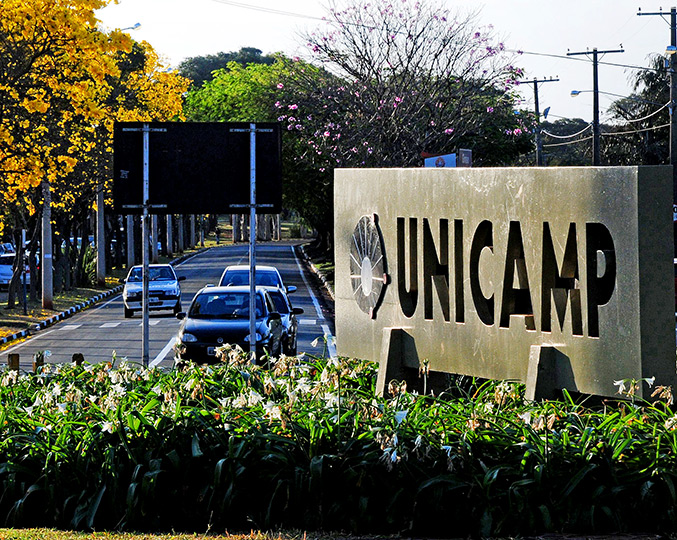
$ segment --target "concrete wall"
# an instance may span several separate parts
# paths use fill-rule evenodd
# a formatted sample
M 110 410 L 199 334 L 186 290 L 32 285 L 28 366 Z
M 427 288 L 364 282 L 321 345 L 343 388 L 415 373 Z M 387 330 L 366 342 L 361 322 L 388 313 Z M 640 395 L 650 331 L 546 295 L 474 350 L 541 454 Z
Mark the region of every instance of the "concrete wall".
M 614 395 L 614 380 L 656 376 L 656 384 L 673 384 L 675 377 L 675 324 L 671 171 L 669 167 L 434 169 L 348 169 L 335 171 L 336 330 L 338 354 L 384 362 L 393 329 L 402 329 L 408 343 L 404 363 L 415 369 L 426 358 L 432 371 L 465 374 L 489 378 L 526 380 L 532 346 L 552 347 L 558 351 L 557 386 L 585 393 Z

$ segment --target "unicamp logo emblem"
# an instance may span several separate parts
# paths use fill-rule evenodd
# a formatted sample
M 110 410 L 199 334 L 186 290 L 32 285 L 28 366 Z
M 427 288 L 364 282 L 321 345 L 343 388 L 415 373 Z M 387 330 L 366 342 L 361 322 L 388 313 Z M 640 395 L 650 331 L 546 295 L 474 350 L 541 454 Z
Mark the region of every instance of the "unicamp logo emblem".
M 362 311 L 370 315 L 372 319 L 376 317 L 376 312 L 381 302 L 388 280 L 385 251 L 381 233 L 379 228 L 377 214 L 361 217 L 353 232 L 350 254 L 350 276 L 354 299 Z

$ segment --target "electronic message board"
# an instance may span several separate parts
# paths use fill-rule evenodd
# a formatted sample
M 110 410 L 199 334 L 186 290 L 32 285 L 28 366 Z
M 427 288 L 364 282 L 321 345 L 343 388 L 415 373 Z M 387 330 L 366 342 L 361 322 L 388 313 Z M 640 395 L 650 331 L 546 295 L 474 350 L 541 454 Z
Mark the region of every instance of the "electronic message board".
M 614 381 L 655 377 L 655 384 L 672 385 L 675 381 L 675 301 L 672 228 L 672 175 L 670 167 L 435 169 L 348 169 L 335 171 L 335 266 L 337 354 L 380 361 L 379 387 L 385 389 L 391 377 L 403 378 L 416 387 L 421 362 L 426 359 L 432 372 L 531 382 L 547 367 L 551 386 L 588 394 L 613 395 L 619 390 Z
M 250 204 L 250 123 L 150 122 L 149 145 L 149 213 L 168 214 L 235 213 L 248 213 L 240 206 Z M 118 122 L 114 128 L 114 212 L 121 214 L 142 214 L 144 152 L 142 122 Z M 256 200 L 259 213 L 278 213 L 281 209 L 281 133 L 278 123 L 256 123 Z

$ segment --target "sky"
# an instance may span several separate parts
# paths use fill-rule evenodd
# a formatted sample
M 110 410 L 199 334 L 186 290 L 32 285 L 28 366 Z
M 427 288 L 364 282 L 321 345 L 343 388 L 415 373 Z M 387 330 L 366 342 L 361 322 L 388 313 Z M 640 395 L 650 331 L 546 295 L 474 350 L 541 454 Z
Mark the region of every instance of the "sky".
M 592 55 L 567 56 L 567 52 L 624 50 L 620 53 L 599 54 L 600 113 L 602 121 L 606 120 L 605 110 L 614 99 L 632 93 L 630 81 L 638 72 L 637 67 L 647 67 L 650 55 L 663 54 L 670 43 L 670 6 L 654 2 L 619 0 L 443 0 L 450 10 L 477 11 L 478 26 L 492 25 L 495 33 L 510 51 L 524 51 L 515 55 L 513 63 L 523 68 L 528 82 L 519 89 L 524 98 L 523 107 L 534 109 L 534 79 L 559 78 L 558 82 L 538 83 L 540 112 L 549 107 L 548 120 L 579 117 L 590 122 L 593 114 L 593 74 Z M 119 0 L 96 13 L 105 29 L 128 28 L 140 22 L 139 28 L 129 31 L 133 38 L 149 42 L 171 67 L 176 67 L 184 58 L 239 50 L 243 47 L 256 47 L 265 54 L 280 51 L 290 56 L 310 57 L 301 35 L 321 26 L 328 2 L 313 0 Z M 638 12 L 657 13 L 661 8 L 667 16 L 647 15 L 638 16 Z M 570 96 L 573 89 L 582 92 L 576 97 Z

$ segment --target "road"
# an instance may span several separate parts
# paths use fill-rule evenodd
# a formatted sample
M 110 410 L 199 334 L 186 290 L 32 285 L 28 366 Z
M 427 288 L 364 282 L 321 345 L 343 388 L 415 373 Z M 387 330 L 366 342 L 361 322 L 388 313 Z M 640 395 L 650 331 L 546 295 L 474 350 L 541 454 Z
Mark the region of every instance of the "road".
M 122 299 L 119 294 L 87 310 L 39 332 L 26 341 L 10 347 L 0 353 L 0 363 L 6 366 L 8 353 L 19 353 L 21 369 L 31 370 L 33 355 L 39 351 L 51 351 L 48 363 L 70 362 L 74 353 L 83 353 L 86 362 L 95 363 L 112 360 L 113 356 L 135 362 L 141 362 L 142 319 L 138 313 L 131 319 L 124 319 Z M 325 351 L 324 334 L 334 335 L 333 315 L 322 300 L 315 286 L 315 279 L 306 273 L 305 267 L 296 256 L 292 246 L 278 243 L 257 244 L 257 264 L 277 266 L 285 284 L 297 286 L 297 291 L 289 295 L 293 306 L 303 308 L 305 313 L 299 316 L 298 351 L 321 356 Z M 230 264 L 248 264 L 248 245 L 230 245 L 212 248 L 175 265 L 176 274 L 187 277 L 182 283 L 182 306 L 185 311 L 196 292 L 206 284 L 217 284 L 224 268 Z M 150 312 L 149 362 L 151 366 L 171 367 L 173 363 L 173 347 L 180 322 L 169 312 Z M 316 347 L 311 343 L 319 337 Z

